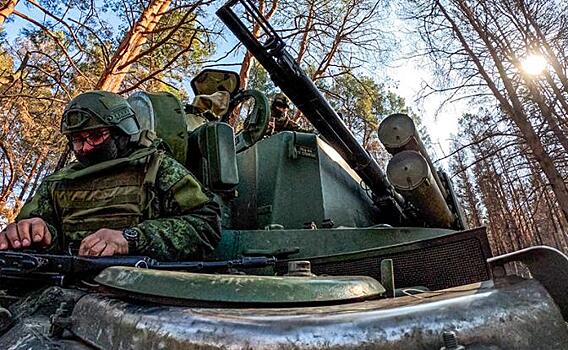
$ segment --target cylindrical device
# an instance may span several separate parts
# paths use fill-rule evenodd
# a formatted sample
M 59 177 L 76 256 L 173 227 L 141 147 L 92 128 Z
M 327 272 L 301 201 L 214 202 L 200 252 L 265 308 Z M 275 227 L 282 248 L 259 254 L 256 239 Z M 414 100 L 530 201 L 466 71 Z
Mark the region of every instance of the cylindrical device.
M 378 133 L 379 139 L 389 153 L 394 155 L 402 151 L 411 150 L 418 152 L 424 157 L 431 169 L 432 175 L 444 198 L 447 198 L 447 192 L 444 187 L 427 152 L 416 128 L 413 120 L 407 114 L 396 113 L 389 116 L 382 121 L 378 129 Z
M 393 154 L 406 150 L 413 150 L 422 153 L 426 153 L 420 137 L 417 131 L 413 120 L 406 114 L 397 113 L 390 115 L 381 122 L 378 129 L 378 137 L 389 153 Z
M 433 227 L 450 228 L 454 222 L 454 216 L 450 210 L 438 186 L 435 181 L 427 161 L 418 151 L 407 150 L 409 151 L 402 151 L 394 155 L 387 167 L 387 176 L 389 180 L 398 192 L 402 194 L 420 213 L 420 217 L 424 222 Z

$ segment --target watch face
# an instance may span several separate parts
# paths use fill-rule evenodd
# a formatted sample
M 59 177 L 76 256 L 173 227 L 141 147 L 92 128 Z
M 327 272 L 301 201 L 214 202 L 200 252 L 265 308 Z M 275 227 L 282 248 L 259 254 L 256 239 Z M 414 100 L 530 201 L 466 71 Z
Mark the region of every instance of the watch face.
M 123 230 L 123 234 L 126 239 L 129 240 L 137 240 L 139 236 L 139 234 L 137 230 L 130 228 L 126 228 L 128 229 Z

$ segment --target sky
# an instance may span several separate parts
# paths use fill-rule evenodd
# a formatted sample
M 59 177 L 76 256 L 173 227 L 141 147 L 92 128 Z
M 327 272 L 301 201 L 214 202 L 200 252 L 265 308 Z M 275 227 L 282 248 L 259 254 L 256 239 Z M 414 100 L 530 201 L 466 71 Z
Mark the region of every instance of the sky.
M 397 54 L 387 68 L 385 74 L 392 80 L 396 82 L 393 91 L 404 98 L 408 107 L 419 115 L 432 141 L 435 154 L 430 156 L 435 160 L 444 157 L 450 153 L 451 141 L 458 132 L 458 124 L 460 116 L 469 108 L 464 101 L 443 103 L 448 95 L 439 93 L 429 95 L 421 99 L 422 85 L 434 86 L 434 78 L 428 64 L 425 59 L 416 55 L 420 45 L 411 23 L 406 22 L 395 16 L 397 11 L 393 11 L 390 34 L 394 36 L 398 45 Z M 437 164 L 447 167 L 447 161 L 443 161 Z
M 458 131 L 458 125 L 459 117 L 463 114 L 466 109 L 466 105 L 462 102 L 454 102 L 447 104 L 440 108 L 444 100 L 444 96 L 438 94 L 432 95 L 422 100 L 418 100 L 420 95 L 421 85 L 423 81 L 433 81 L 431 73 L 420 68 L 416 62 L 399 63 L 401 64 L 387 70 L 389 76 L 398 83 L 396 88 L 392 90 L 399 95 L 405 98 L 407 105 L 421 116 L 423 123 L 427 129 L 436 153 L 432 158 L 442 158 L 450 152 L 450 146 L 451 140 Z

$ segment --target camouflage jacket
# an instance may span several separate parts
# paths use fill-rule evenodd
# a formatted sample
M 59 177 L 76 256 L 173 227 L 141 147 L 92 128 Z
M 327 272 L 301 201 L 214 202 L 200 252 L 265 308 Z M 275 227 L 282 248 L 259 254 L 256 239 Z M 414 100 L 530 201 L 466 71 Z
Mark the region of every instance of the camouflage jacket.
M 220 239 L 220 209 L 218 204 L 214 201 L 211 193 L 202 187 L 189 171 L 185 167 L 169 156 L 165 155 L 160 163 L 152 192 L 155 197 L 149 204 L 153 213 L 152 218 L 145 218 L 133 227 L 140 232 L 140 239 L 137 251 L 129 254 L 146 255 L 159 260 L 177 260 L 198 259 L 215 248 Z M 78 244 L 83 237 L 68 237 L 63 230 L 59 214 L 61 210 L 55 203 L 52 192 L 55 181 L 43 181 L 36 193 L 23 207 L 17 220 L 33 217 L 40 217 L 46 222 L 54 240 L 47 251 L 51 253 L 64 253 L 68 248 L 69 241 Z

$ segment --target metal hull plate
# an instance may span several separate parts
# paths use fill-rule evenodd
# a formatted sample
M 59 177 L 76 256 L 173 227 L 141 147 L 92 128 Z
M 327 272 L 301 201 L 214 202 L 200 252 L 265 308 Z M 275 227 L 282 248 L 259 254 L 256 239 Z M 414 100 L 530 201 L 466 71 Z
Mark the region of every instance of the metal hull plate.
M 548 349 L 566 349 L 568 345 L 568 332 L 559 310 L 545 289 L 536 280 L 523 280 L 512 277 L 501 281 L 499 288 L 493 287 L 492 283 L 476 284 L 413 296 L 322 307 L 257 309 L 245 308 L 195 308 L 139 304 L 107 298 L 102 295 L 89 295 L 79 300 L 73 312 L 73 333 L 94 346 L 106 349 L 358 349 L 419 349 L 430 350 L 443 348 L 442 333 L 446 331 L 456 332 L 460 344 L 469 349 Z

